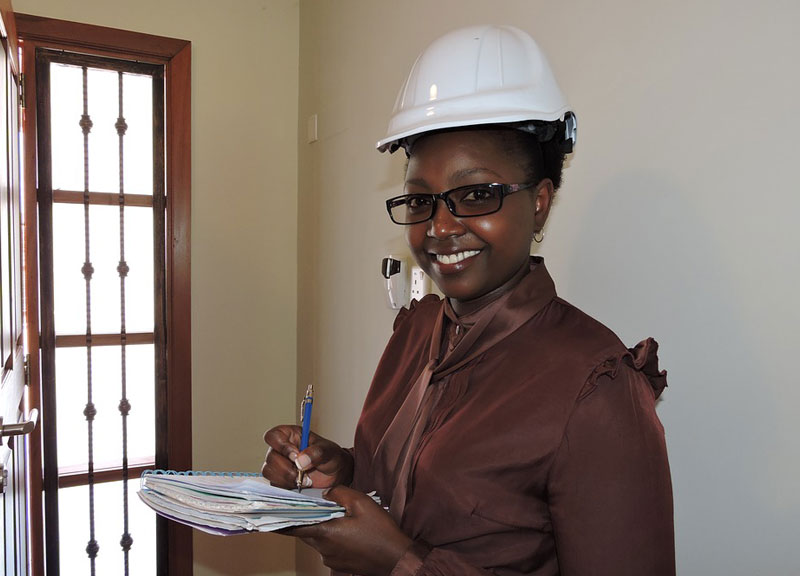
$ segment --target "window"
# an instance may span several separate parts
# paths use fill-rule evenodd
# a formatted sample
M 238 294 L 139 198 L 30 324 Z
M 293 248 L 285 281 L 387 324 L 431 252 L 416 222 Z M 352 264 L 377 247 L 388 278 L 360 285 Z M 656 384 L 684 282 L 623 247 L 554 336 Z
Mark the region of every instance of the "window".
M 25 149 L 26 214 L 38 214 L 39 237 L 31 237 L 36 226 L 26 226 L 27 258 L 39 267 L 28 266 L 29 349 L 40 349 L 40 358 L 31 362 L 32 381 L 41 380 L 41 395 L 31 394 L 32 401 L 41 403 L 42 437 L 31 446 L 31 522 L 34 574 L 43 574 L 45 556 L 48 576 L 63 574 L 189 573 L 191 569 L 191 532 L 148 514 L 135 497 L 140 471 L 147 467 L 189 468 L 191 464 L 189 293 L 189 43 L 181 41 L 19 15 L 17 24 L 23 48 L 23 66 L 27 95 L 24 122 L 25 142 L 37 142 L 38 166 L 31 146 Z

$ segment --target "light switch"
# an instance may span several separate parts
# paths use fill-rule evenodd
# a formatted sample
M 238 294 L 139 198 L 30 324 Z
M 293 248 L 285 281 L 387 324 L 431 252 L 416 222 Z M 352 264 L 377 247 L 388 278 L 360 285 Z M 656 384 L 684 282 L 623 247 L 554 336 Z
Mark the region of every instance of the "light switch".
M 318 139 L 318 118 L 317 114 L 312 114 L 314 115 L 309 116 L 307 123 L 307 142 L 310 143 L 316 142 Z

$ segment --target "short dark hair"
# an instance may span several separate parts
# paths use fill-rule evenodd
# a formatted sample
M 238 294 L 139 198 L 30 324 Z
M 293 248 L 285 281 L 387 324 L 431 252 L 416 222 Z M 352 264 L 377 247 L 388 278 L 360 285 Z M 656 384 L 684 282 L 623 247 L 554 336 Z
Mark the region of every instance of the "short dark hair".
M 427 135 L 440 132 L 467 131 L 483 130 L 500 138 L 501 145 L 505 147 L 509 153 L 517 155 L 526 174 L 526 182 L 536 185 L 546 178 L 552 180 L 554 191 L 559 189 L 562 183 L 563 167 L 566 155 L 557 137 L 553 137 L 541 143 L 538 136 L 529 132 L 506 125 L 486 124 L 444 129 L 421 134 L 410 140 L 404 148 L 408 159 L 412 147 L 418 139 Z M 408 162 L 405 163 L 405 172 L 408 167 Z
M 536 135 L 517 129 L 507 128 L 502 131 L 504 145 L 508 147 L 509 151 L 521 158 L 522 165 L 528 175 L 528 181 L 537 184 L 545 178 L 551 179 L 555 192 L 559 189 L 562 183 L 563 169 L 565 158 L 565 153 L 555 137 L 541 143 Z

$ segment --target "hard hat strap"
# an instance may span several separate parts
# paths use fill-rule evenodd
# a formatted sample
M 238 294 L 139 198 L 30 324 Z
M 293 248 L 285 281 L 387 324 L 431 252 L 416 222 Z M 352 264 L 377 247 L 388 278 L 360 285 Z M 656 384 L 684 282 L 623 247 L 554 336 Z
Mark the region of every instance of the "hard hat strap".
M 577 120 L 575 114 L 571 112 L 567 112 L 562 120 L 551 122 L 535 121 L 516 123 L 508 126 L 535 135 L 540 143 L 544 143 L 556 138 L 559 148 L 563 153 L 568 154 L 572 152 L 576 141 L 577 125 Z
M 536 122 L 515 123 L 507 126 L 536 136 L 539 142 L 546 142 L 552 139 L 556 134 L 558 130 L 560 122 L 545 122 L 540 121 Z

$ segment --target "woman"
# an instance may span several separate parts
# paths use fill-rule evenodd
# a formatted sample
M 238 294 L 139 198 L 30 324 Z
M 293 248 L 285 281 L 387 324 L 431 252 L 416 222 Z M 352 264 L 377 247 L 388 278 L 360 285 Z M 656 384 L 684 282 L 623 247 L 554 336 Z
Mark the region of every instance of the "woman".
M 657 366 L 656 343 L 650 339 L 628 351 L 611 331 L 559 298 L 542 259 L 529 256 L 532 241 L 540 240 L 554 195 L 560 184 L 563 161 L 575 141 L 575 122 L 537 46 L 528 35 L 511 27 L 477 27 L 452 32 L 431 45 L 418 59 L 400 95 L 382 151 L 403 148 L 408 156 L 404 194 L 386 201 L 392 220 L 405 227 L 407 241 L 417 263 L 432 277 L 446 298 L 427 297 L 400 313 L 366 399 L 351 451 L 314 435 L 307 450 L 299 452 L 299 428 L 281 425 L 265 433 L 269 449 L 262 473 L 275 484 L 293 486 L 297 468 L 307 471 L 306 484 L 330 489 L 327 495 L 347 508 L 347 517 L 290 531 L 317 549 L 332 569 L 363 575 L 665 575 L 674 574 L 671 486 L 663 430 L 655 412 L 655 400 L 667 383 Z M 388 512 L 363 493 L 376 490 Z

